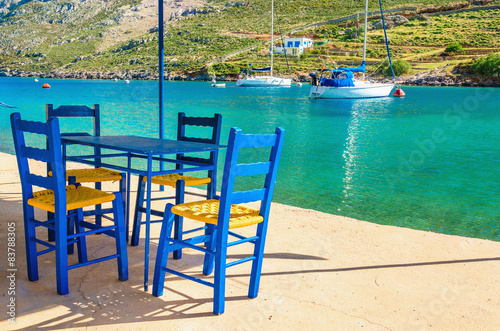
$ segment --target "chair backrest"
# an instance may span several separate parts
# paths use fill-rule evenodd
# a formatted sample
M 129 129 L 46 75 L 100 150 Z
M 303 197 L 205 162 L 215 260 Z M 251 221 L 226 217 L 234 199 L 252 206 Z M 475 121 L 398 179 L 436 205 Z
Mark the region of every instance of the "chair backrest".
M 229 220 L 231 204 L 237 204 L 257 201 L 261 201 L 260 214 L 264 219 L 264 223 L 266 223 L 269 215 L 269 211 L 275 184 L 279 161 L 281 155 L 284 137 L 284 129 L 280 128 L 276 128 L 275 133 L 266 135 L 256 134 L 243 134 L 240 128 L 232 128 L 229 137 L 221 191 L 219 213 L 219 220 L 224 219 Z M 270 153 L 265 155 L 265 162 L 249 163 L 238 163 L 238 158 L 242 148 L 266 148 L 270 149 Z M 254 176 L 261 175 L 265 176 L 263 184 L 256 188 L 244 191 L 234 191 L 235 183 L 237 177 L 248 176 Z
M 100 108 L 98 104 L 94 104 L 92 108 L 82 105 L 62 105 L 56 108 L 54 108 L 52 104 L 46 104 L 46 117 L 47 121 L 50 117 L 89 117 L 93 119 L 93 136 L 100 136 Z M 61 136 L 74 136 L 91 135 L 87 132 L 78 132 L 74 133 L 61 133 Z
M 178 123 L 177 140 L 195 142 L 215 144 L 219 145 L 221 131 L 222 117 L 220 114 L 216 114 L 212 117 L 187 117 L 182 111 L 178 115 Z M 177 155 L 178 160 L 197 162 L 197 163 L 214 165 L 217 161 L 218 151 L 213 151 L 208 158 L 181 155 Z M 212 129 L 210 135 L 207 137 L 191 137 L 186 134 L 188 126 L 207 127 Z M 182 166 L 178 164 L 178 169 L 182 168 Z
M 63 216 L 66 211 L 66 193 L 65 189 L 66 183 L 61 151 L 61 141 L 59 127 L 59 123 L 57 118 L 51 118 L 45 123 L 22 120 L 19 113 L 13 113 L 11 116 L 11 124 L 15 148 L 22 188 L 23 199 L 23 203 L 33 197 L 33 186 L 49 189 L 54 191 L 55 199 L 55 211 Z M 29 159 L 47 163 L 52 168 L 52 177 L 38 175 L 30 172 Z M 34 146 L 33 142 L 25 140 L 25 133 L 39 134 L 46 137 L 47 143 L 47 149 L 42 149 Z
M 56 108 L 51 104 L 46 104 L 46 117 L 47 121 L 50 117 L 55 117 L 59 118 L 63 117 L 78 118 L 92 118 L 93 122 L 93 131 L 92 135 L 96 136 L 100 136 L 100 108 L 98 104 L 94 104 L 92 109 L 84 105 L 62 105 Z M 60 133 L 61 136 L 90 136 L 89 132 L 72 132 L 70 133 Z M 98 147 L 94 147 L 94 155 L 100 155 L 102 150 Z M 63 159 L 66 159 L 66 147 L 63 150 Z M 98 167 L 100 162 L 100 158 L 96 158 L 96 167 Z M 51 170 L 50 165 L 47 170 Z

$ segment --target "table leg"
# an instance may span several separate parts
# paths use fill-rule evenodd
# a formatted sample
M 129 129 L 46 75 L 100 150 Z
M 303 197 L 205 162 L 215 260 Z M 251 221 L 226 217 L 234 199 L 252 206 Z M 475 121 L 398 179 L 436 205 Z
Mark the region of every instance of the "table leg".
M 144 281 L 144 290 L 147 291 L 148 289 L 148 284 L 149 262 L 149 256 L 150 234 L 150 228 L 151 206 L 151 197 L 152 185 L 151 181 L 152 175 L 152 154 L 148 155 L 147 180 L 146 191 L 147 189 L 146 213 L 146 227 L 145 250 L 145 258 Z
M 126 240 L 128 243 L 129 237 L 129 230 L 130 210 L 130 204 L 131 184 L 131 171 L 130 173 L 131 165 L 131 154 L 129 153 L 128 152 L 127 170 L 128 168 L 127 175 L 127 189 L 126 206 L 125 214 L 126 224 Z

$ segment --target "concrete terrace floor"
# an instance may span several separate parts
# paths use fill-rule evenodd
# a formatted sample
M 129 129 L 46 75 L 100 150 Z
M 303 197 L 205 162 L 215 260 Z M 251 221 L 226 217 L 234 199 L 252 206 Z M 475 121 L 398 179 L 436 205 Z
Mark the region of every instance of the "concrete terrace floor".
M 212 289 L 171 275 L 167 277 L 164 295 L 158 299 L 143 290 L 144 240 L 136 247 L 128 246 L 129 281 L 118 282 L 115 260 L 69 271 L 70 293 L 62 297 L 56 293 L 54 253 L 39 257 L 39 281 L 29 282 L 26 276 L 21 190 L 14 156 L 0 153 L 0 224 L 1 274 L 0 283 L 1 330 L 64 330 L 149 330 L 153 329 L 216 330 L 294 330 L 298 329 L 317 330 L 500 330 L 500 242 L 445 235 L 390 226 L 384 226 L 333 215 L 273 203 L 259 295 L 254 299 L 247 298 L 250 264 L 244 264 L 228 269 L 225 314 L 218 316 L 212 315 Z M 16 283 L 15 288 L 16 316 L 15 323 L 8 322 L 9 285 L 7 269 L 7 235 L 9 222 L 16 222 Z M 202 256 L 197 252 L 186 250 L 182 260 L 172 261 L 170 267 L 201 276 Z M 96 256 L 113 250 L 113 241 L 107 236 L 90 236 L 88 240 L 89 255 Z M 160 225 L 152 225 L 150 280 L 151 285 Z M 228 251 L 229 259 L 236 258 L 249 251 L 243 244 Z

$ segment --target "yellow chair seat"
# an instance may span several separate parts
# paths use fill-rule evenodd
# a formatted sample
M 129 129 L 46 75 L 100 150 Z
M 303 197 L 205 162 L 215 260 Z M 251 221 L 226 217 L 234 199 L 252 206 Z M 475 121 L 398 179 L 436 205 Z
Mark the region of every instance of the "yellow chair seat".
M 122 179 L 121 174 L 115 171 L 107 169 L 102 168 L 77 169 L 66 170 L 66 180 L 70 176 L 76 177 L 76 182 L 81 183 L 90 183 L 110 181 L 118 181 Z M 49 176 L 52 176 L 52 172 L 49 170 Z
M 182 204 L 172 207 L 172 213 L 180 216 L 210 224 L 217 224 L 219 209 L 219 200 L 213 199 L 211 200 L 199 201 Z M 263 217 L 259 215 L 259 211 L 240 205 L 231 205 L 229 225 L 230 229 L 248 226 L 259 223 L 263 221 Z
M 82 186 L 70 185 L 66 187 L 67 207 L 67 211 L 99 204 L 112 201 L 115 199 L 115 195 L 91 188 Z M 28 204 L 34 207 L 51 212 L 55 213 L 55 198 L 53 190 L 44 190 L 33 193 L 33 198 L 28 199 Z
M 175 188 L 177 180 L 181 179 L 185 181 L 185 185 L 188 186 L 204 185 L 211 182 L 211 178 L 204 178 L 189 176 L 182 176 L 178 174 L 168 174 L 166 175 L 160 175 L 152 177 L 152 183 L 154 184 L 170 186 Z M 147 183 L 147 177 L 144 177 L 143 181 Z

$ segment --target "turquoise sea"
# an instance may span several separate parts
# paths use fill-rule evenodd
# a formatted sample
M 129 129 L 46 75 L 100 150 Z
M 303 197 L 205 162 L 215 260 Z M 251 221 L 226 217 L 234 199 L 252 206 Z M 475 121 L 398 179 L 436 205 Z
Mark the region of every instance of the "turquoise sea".
M 189 115 L 209 116 L 216 112 L 223 115 L 222 141 L 226 142 L 230 126 L 238 126 L 245 132 L 266 133 L 281 125 L 286 131 L 285 145 L 279 172 L 274 201 L 372 222 L 500 241 L 500 88 L 403 87 L 407 97 L 358 100 L 308 100 L 309 86 L 270 89 L 240 88 L 229 82 L 226 89 L 211 88 L 209 82 L 165 82 L 165 137 L 175 139 L 177 112 L 182 111 Z M 45 121 L 45 104 L 101 104 L 102 134 L 131 134 L 158 137 L 158 82 L 134 81 L 127 83 L 110 81 L 42 80 L 36 83 L 32 78 L 0 78 L 0 101 L 17 107 L 23 118 Z M 0 108 L 0 151 L 13 154 L 9 117 L 12 109 Z M 41 89 L 43 82 L 48 82 L 53 88 Z

